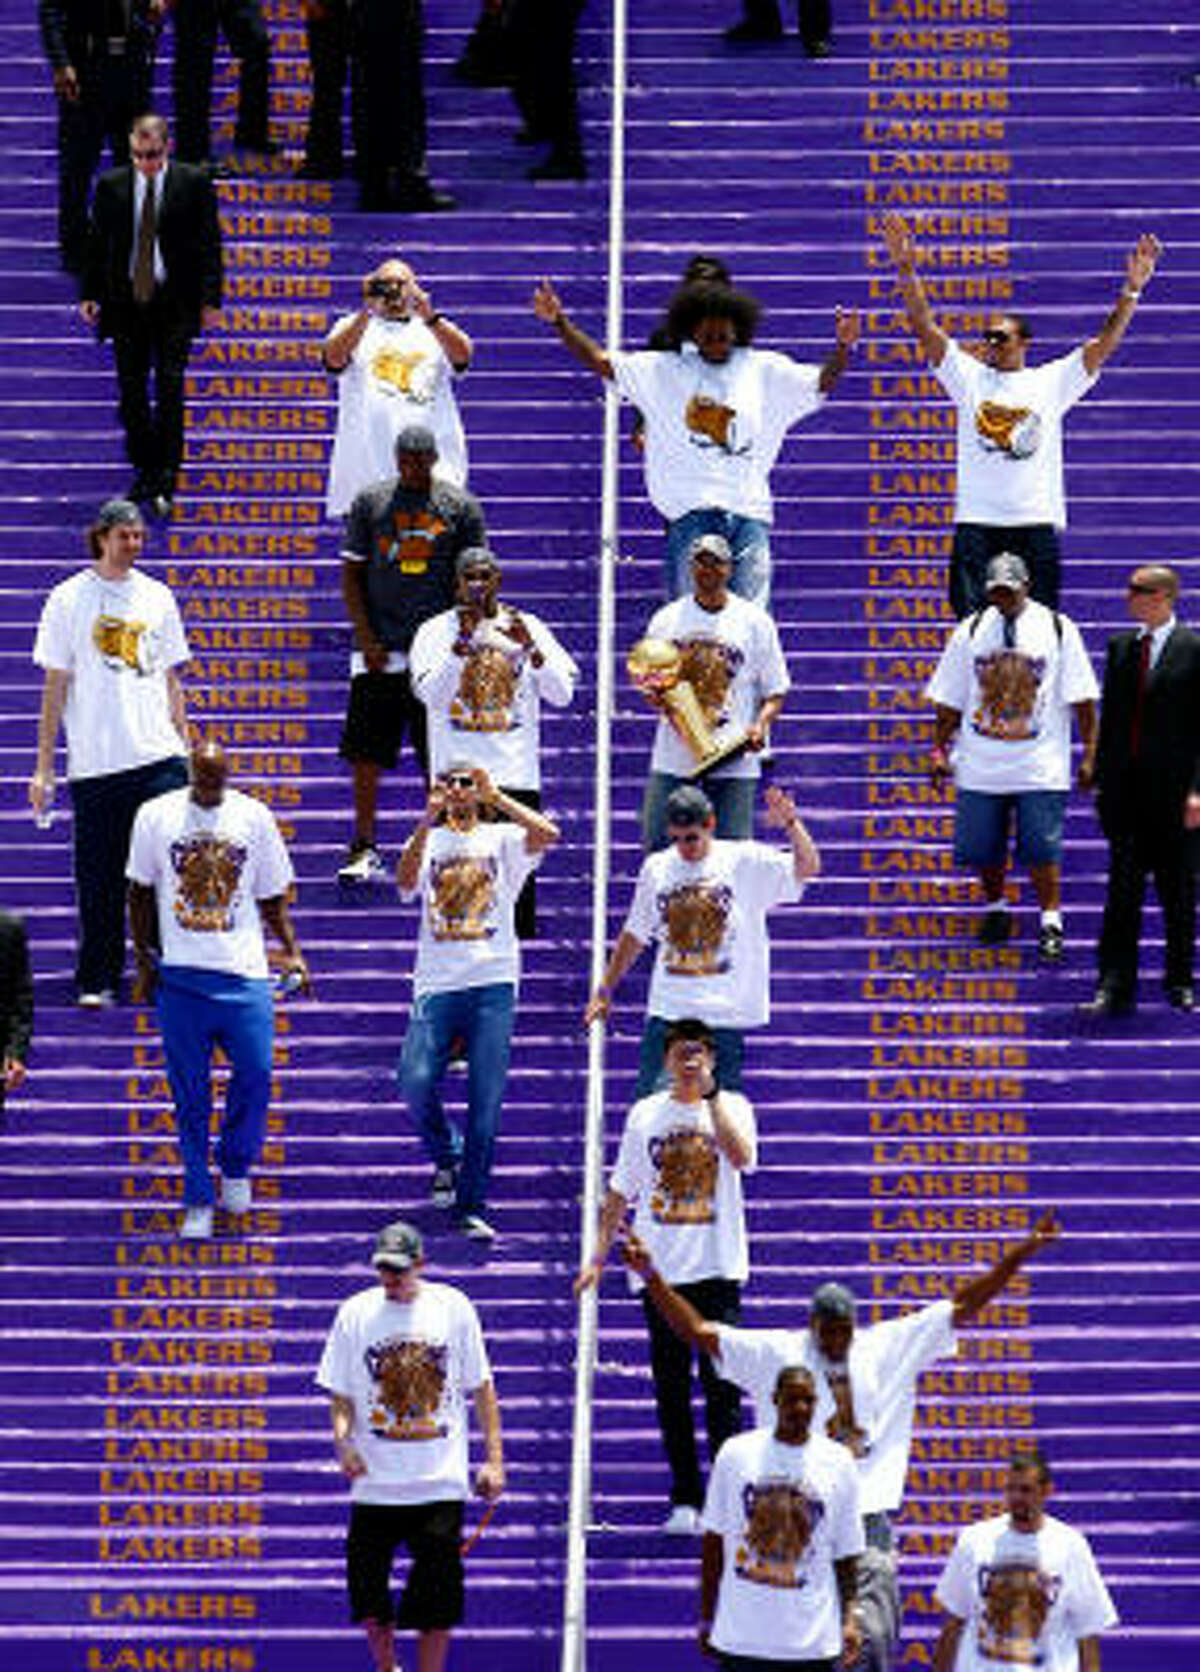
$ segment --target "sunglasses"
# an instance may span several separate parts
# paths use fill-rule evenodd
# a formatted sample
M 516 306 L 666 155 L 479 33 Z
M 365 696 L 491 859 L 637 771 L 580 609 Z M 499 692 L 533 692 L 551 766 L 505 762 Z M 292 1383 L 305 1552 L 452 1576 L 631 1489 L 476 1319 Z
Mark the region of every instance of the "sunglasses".
M 982 339 L 985 344 L 990 347 L 1002 347 L 1011 342 L 1017 340 L 1018 333 L 1014 331 L 1007 332 L 993 329 L 983 332 Z
M 1154 595 L 1164 590 L 1161 586 L 1151 583 L 1142 583 L 1130 581 L 1127 586 L 1127 591 L 1132 594 L 1139 595 Z
M 469 773 L 450 773 L 445 775 L 442 781 L 447 787 L 462 790 L 467 790 L 475 788 L 475 778 Z

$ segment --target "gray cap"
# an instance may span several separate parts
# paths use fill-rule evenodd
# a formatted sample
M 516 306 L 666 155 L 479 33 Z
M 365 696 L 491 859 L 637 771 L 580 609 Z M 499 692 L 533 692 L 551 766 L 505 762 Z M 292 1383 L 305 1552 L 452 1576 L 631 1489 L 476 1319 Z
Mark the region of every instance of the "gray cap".
M 688 562 L 694 561 L 703 554 L 709 555 L 724 565 L 732 566 L 733 559 L 730 545 L 723 536 L 713 533 L 709 533 L 699 536 L 688 549 Z
M 682 785 L 673 790 L 667 799 L 665 809 L 667 826 L 686 827 L 704 824 L 713 816 L 712 804 L 703 791 L 692 785 Z
M 997 588 L 1028 591 L 1030 578 L 1027 567 L 1021 558 L 1011 553 L 1003 552 L 998 554 L 990 561 L 986 573 L 986 590 L 990 591 Z
M 112 498 L 104 503 L 98 511 L 94 525 L 97 532 L 104 533 L 117 526 L 128 525 L 142 525 L 143 519 L 139 507 L 131 500 L 124 498 Z
M 438 455 L 437 442 L 431 429 L 424 425 L 411 424 L 403 427 L 397 434 L 394 449 L 397 456 L 403 453 L 429 455 L 434 457 Z
M 372 1259 L 375 1265 L 383 1265 L 401 1270 L 408 1269 L 423 1259 L 423 1240 L 418 1230 L 405 1221 L 396 1220 L 384 1227 L 378 1234 Z
M 455 574 L 460 575 L 467 569 L 487 569 L 499 574 L 500 564 L 494 554 L 487 547 L 475 546 L 463 549 L 458 555 L 455 561 Z
M 853 1323 L 856 1316 L 856 1301 L 854 1295 L 845 1285 L 835 1282 L 828 1282 L 821 1285 L 814 1293 L 811 1303 L 812 1316 Z

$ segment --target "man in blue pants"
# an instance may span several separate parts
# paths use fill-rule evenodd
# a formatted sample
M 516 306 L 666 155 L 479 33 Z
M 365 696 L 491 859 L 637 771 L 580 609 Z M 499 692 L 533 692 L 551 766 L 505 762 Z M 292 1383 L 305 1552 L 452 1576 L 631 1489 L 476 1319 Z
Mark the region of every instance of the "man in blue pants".
M 212 1109 L 211 1063 L 218 1044 L 232 1066 L 215 1157 L 221 1176 L 221 1204 L 230 1215 L 247 1214 L 252 1204 L 250 1172 L 260 1153 L 270 1098 L 273 1050 L 273 1003 L 263 929 L 264 921 L 284 948 L 286 981 L 308 991 L 308 973 L 289 918 L 287 898 L 294 876 L 275 818 L 264 804 L 227 786 L 228 768 L 221 745 L 205 740 L 191 751 L 191 785 L 146 803 L 135 820 L 128 863 L 130 921 L 137 968 L 133 997 L 139 1002 L 155 1001 L 176 1112 L 184 1170 L 182 1238 L 203 1239 L 212 1235 L 216 1194 L 210 1172 L 209 1143 Z

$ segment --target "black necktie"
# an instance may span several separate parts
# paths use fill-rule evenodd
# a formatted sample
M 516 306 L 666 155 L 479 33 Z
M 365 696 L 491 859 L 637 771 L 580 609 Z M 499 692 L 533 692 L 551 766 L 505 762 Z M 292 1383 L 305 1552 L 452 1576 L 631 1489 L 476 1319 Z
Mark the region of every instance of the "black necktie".
M 148 178 L 140 219 L 138 225 L 132 286 L 134 300 L 140 304 L 149 303 L 153 297 L 155 286 L 154 253 L 157 214 L 156 197 L 156 181 L 152 178 Z
M 1006 615 L 1003 619 L 1003 644 L 1006 649 L 1014 649 L 1016 644 L 1016 623 L 1015 618 Z
M 1141 635 L 1138 642 L 1138 660 L 1134 707 L 1130 727 L 1130 754 L 1135 760 L 1139 754 L 1146 692 L 1151 665 L 1152 635 L 1148 632 Z

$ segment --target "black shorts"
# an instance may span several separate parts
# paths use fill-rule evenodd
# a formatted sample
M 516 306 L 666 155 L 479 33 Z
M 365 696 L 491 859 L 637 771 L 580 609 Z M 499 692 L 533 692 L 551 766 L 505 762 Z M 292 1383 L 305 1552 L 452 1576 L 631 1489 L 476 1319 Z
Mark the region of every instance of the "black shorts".
M 428 753 L 425 705 L 414 696 L 407 672 L 368 672 L 352 677 L 345 722 L 339 746 L 340 757 L 351 762 L 368 762 L 382 768 L 395 768 L 399 747 L 407 733 L 424 775 L 428 780 Z
M 455 1500 L 406 1505 L 353 1503 L 346 1545 L 346 1569 L 351 1618 L 356 1622 L 371 1620 L 421 1632 L 452 1629 L 463 1619 L 463 1565 L 460 1550 L 463 1502 Z M 407 1582 L 398 1603 L 393 1602 L 390 1583 L 393 1562 L 399 1545 L 407 1544 L 412 1560 Z

